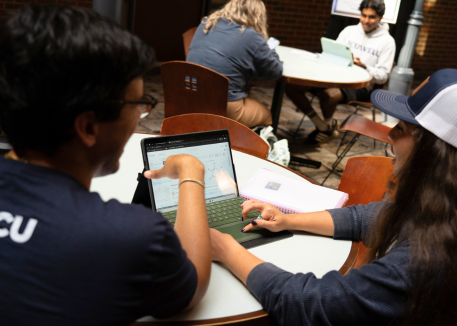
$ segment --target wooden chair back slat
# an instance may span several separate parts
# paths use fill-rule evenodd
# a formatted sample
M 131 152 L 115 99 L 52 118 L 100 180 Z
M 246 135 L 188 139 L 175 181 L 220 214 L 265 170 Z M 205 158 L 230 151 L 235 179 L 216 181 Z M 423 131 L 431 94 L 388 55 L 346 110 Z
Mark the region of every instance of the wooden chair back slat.
M 227 129 L 229 132 L 232 148 L 262 158 L 267 158 L 269 147 L 264 140 L 249 128 L 235 121 L 228 118 L 209 114 L 185 114 L 164 119 L 162 123 L 161 135 L 170 135 L 197 132 L 214 130 Z
M 385 143 L 392 144 L 392 143 L 387 136 L 391 128 L 358 115 L 355 114 L 348 117 L 342 124 L 339 129 L 341 131 L 351 131 L 371 138 Z
M 182 61 L 165 62 L 161 66 L 161 73 L 164 91 L 164 107 L 165 117 L 169 117 L 182 114 L 195 113 L 205 113 L 226 116 L 229 83 L 229 79 L 213 70 L 199 65 Z
M 183 43 L 185 55 L 186 60 L 189 52 L 189 49 L 195 33 L 197 29 L 197 27 L 195 27 L 188 30 L 184 33 L 182 35 L 183 39 Z
M 393 171 L 392 158 L 372 156 L 358 157 L 350 158 L 347 163 L 343 172 L 341 180 L 338 189 L 339 190 L 349 194 L 349 199 L 345 206 L 364 204 L 385 199 L 388 200 L 395 188 L 395 179 L 393 176 Z M 353 268 L 358 268 L 363 265 L 370 249 L 366 247 L 360 242 L 358 255 Z

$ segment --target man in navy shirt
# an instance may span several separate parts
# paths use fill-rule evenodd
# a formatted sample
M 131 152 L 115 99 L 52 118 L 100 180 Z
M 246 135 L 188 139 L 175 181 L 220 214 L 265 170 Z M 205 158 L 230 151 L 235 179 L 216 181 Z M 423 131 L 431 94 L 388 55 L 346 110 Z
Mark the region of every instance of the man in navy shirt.
M 142 105 L 147 104 L 143 97 L 143 76 L 153 64 L 153 51 L 140 40 L 119 26 L 91 11 L 63 6 L 38 6 L 28 5 L 0 24 L 0 125 L 15 150 L 6 158 L 0 158 L 0 325 L 127 325 L 146 314 L 161 318 L 170 316 L 195 305 L 201 300 L 208 286 L 211 265 L 209 235 L 203 186 L 196 182 L 184 182 L 180 185 L 178 214 L 175 229 L 159 214 L 138 205 L 122 204 L 115 200 L 103 202 L 98 194 L 89 192 L 91 178 L 116 173 L 124 146 L 138 123 Z M 204 167 L 198 160 L 189 155 L 171 156 L 161 170 L 148 172 L 148 177 L 204 180 Z

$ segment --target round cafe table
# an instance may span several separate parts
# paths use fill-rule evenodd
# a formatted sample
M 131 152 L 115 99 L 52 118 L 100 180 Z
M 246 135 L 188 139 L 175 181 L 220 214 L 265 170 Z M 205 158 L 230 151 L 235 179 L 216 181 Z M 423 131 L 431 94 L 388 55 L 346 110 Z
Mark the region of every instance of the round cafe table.
M 256 299 L 241 282 L 222 265 L 218 263 L 213 263 L 208 291 L 202 301 L 192 309 L 165 320 L 157 320 L 152 317 L 144 317 L 133 324 L 137 326 L 164 325 L 218 325 L 251 320 L 255 321 L 261 318 L 266 318 L 267 314 Z M 318 278 L 332 270 L 339 270 L 343 275 L 351 268 L 355 261 L 358 249 L 358 242 L 335 240 L 329 237 L 315 235 L 304 232 L 294 232 L 293 237 L 250 249 L 248 250 L 260 258 L 293 273 L 301 273 L 313 272 Z M 152 136 L 145 134 L 134 134 L 128 142 L 120 161 L 120 168 L 118 172 L 112 175 L 94 179 L 90 189 L 99 193 L 104 201 L 114 198 L 124 203 L 130 203 L 137 185 L 137 174 L 143 170 L 143 163 L 140 145 L 141 139 Z M 239 185 L 243 184 L 253 176 L 259 168 L 265 168 L 282 175 L 308 182 L 304 177 L 287 168 L 267 160 L 263 159 L 238 151 L 232 150 L 234 164 Z
M 355 65 L 348 67 L 343 67 L 320 60 L 317 54 L 302 50 L 284 46 L 279 46 L 275 49 L 283 63 L 283 74 L 276 84 L 272 102 L 271 110 L 273 122 L 272 124 L 274 132 L 276 132 L 279 120 L 285 87 L 286 83 L 311 87 L 334 88 L 360 88 L 368 86 L 372 78 L 367 70 Z

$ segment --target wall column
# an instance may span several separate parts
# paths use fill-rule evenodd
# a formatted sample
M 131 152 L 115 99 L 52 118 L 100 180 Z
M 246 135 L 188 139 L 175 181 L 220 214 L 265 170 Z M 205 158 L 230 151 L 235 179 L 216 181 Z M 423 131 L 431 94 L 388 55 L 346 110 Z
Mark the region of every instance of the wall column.
M 422 22 L 423 18 L 422 11 L 424 0 L 416 0 L 414 11 L 412 13 L 408 22 L 408 26 L 405 39 L 405 42 L 400 52 L 398 62 L 391 73 L 388 85 L 388 90 L 398 94 L 406 95 L 409 93 L 414 75 L 414 72 L 411 66 L 414 54 L 418 39 L 420 28 L 423 24 Z

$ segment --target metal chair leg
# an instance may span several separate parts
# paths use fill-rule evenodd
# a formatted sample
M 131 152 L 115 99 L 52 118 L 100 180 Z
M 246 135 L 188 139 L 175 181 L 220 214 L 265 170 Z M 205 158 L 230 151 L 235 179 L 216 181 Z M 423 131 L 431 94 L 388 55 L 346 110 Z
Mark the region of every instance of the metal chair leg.
M 321 186 L 324 185 L 325 182 L 328 178 L 336 169 L 338 165 L 346 155 L 358 139 L 360 136 L 361 135 L 356 133 L 354 137 L 352 139 L 348 144 L 341 154 L 337 157 L 337 160 L 333 163 L 332 168 L 328 175 L 326 177 L 321 184 Z
M 294 140 L 306 116 L 305 112 L 304 114 L 303 112 L 303 116 L 298 127 L 297 128 L 293 136 L 293 138 Z M 310 105 L 311 105 L 313 100 L 314 100 L 315 95 L 313 93 L 312 96 L 310 100 L 309 101 Z M 297 107 L 297 111 L 298 113 L 298 109 Z
M 339 157 L 339 153 L 338 155 L 340 149 L 343 144 L 346 137 L 348 133 L 349 132 L 345 131 L 341 141 L 336 151 L 336 156 Z
M 303 122 L 305 118 L 306 114 L 303 114 L 303 116 L 299 124 L 299 125 L 296 130 L 293 136 L 291 137 L 294 139 L 295 139 L 298 132 L 301 126 L 301 125 Z
M 360 108 L 358 104 L 356 104 L 355 108 L 356 106 L 356 108 L 353 114 L 357 114 L 357 113 Z

